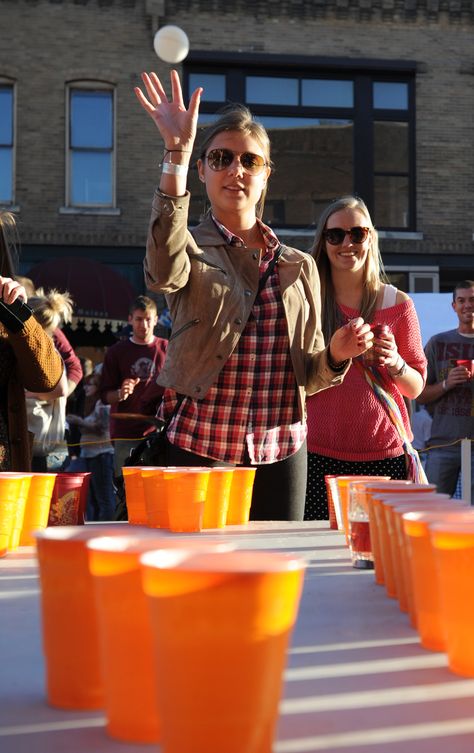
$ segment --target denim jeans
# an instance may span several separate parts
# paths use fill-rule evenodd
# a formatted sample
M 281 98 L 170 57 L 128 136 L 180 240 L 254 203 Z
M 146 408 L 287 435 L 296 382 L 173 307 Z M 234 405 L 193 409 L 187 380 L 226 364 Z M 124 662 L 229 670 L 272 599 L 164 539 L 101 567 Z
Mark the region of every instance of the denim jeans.
M 114 520 L 116 503 L 114 480 L 114 453 L 102 453 L 94 457 L 89 458 L 79 457 L 72 460 L 67 468 L 67 472 L 91 472 L 87 505 L 87 521 L 107 521 Z

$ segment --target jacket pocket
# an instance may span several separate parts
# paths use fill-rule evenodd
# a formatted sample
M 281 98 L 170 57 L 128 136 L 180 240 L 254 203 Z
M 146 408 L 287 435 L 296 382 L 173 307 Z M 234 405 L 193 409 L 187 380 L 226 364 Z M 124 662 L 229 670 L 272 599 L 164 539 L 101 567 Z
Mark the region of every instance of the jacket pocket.
M 169 338 L 169 342 L 170 341 L 174 339 L 187 330 L 201 322 L 199 318 L 194 318 L 196 319 L 191 320 L 185 324 L 180 327 L 179 329 L 174 332 L 172 332 Z
M 227 271 L 223 268 L 215 263 L 208 260 L 201 255 L 197 254 L 189 253 L 188 255 L 190 259 L 194 259 L 202 264 L 207 266 L 218 271 L 227 276 Z

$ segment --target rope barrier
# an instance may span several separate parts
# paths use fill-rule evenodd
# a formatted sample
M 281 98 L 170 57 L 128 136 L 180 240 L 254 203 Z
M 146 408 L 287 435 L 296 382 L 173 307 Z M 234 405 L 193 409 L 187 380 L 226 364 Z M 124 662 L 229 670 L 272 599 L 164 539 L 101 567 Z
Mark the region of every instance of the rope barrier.
M 465 440 L 466 440 L 472 443 L 474 440 L 468 437 L 464 438 L 460 438 L 447 443 L 434 445 L 429 446 L 418 450 L 419 454 L 428 452 L 431 450 L 438 449 L 446 447 L 455 446 L 456 444 L 460 444 Z

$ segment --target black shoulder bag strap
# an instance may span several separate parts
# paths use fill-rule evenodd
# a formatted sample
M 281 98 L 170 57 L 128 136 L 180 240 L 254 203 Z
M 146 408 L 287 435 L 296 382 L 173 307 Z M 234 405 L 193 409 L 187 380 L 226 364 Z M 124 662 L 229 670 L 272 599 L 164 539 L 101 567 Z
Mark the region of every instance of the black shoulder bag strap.
M 262 276 L 259 281 L 258 289 L 256 299 L 258 298 L 268 279 L 274 270 L 277 263 L 279 259 L 283 252 L 283 246 L 280 244 L 275 253 L 267 268 Z

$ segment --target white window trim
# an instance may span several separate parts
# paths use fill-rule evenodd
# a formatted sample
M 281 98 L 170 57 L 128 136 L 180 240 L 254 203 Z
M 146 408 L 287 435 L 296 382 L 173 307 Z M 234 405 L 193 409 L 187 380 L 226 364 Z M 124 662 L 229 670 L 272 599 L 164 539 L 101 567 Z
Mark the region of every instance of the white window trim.
M 61 214 L 73 213 L 78 214 L 106 214 L 117 209 L 116 200 L 116 172 L 116 146 L 117 100 L 115 83 L 92 80 L 83 80 L 71 81 L 66 84 L 65 111 L 66 132 L 65 137 L 65 206 L 58 209 Z M 71 203 L 70 186 L 71 171 L 70 164 L 70 92 L 77 89 L 93 91 L 99 90 L 110 91 L 112 95 L 112 103 L 113 125 L 112 133 L 113 137 L 112 160 L 112 204 L 93 204 L 75 205 Z
M 408 291 L 410 294 L 415 292 L 415 280 L 420 278 L 427 279 L 431 279 L 433 284 L 433 293 L 439 293 L 439 266 L 417 266 L 385 265 L 385 270 L 387 273 L 394 272 L 402 272 L 407 275 L 408 283 Z

